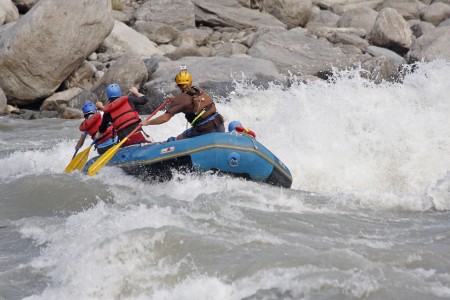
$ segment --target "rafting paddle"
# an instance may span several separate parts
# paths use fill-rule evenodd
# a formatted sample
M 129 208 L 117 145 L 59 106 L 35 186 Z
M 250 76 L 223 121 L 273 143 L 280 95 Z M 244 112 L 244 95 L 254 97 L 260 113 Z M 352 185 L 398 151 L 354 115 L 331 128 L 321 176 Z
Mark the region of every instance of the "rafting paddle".
M 88 148 L 87 148 L 81 152 L 77 155 L 75 154 L 79 151 L 77 149 L 71 161 L 67 166 L 64 171 L 64 172 L 69 173 L 71 173 L 74 169 L 81 170 L 86 163 L 88 158 L 91 147 L 96 143 L 97 139 L 95 139 Z
M 135 133 L 142 127 L 140 123 L 135 129 L 122 140 L 117 144 L 109 149 L 101 156 L 90 166 L 88 170 L 88 174 L 91 176 L 95 175 L 106 163 L 113 158 L 115 154 L 118 150 L 128 139 L 131 136 Z M 165 106 L 172 99 L 168 98 L 150 115 L 146 118 L 146 121 L 150 120 L 153 116 Z

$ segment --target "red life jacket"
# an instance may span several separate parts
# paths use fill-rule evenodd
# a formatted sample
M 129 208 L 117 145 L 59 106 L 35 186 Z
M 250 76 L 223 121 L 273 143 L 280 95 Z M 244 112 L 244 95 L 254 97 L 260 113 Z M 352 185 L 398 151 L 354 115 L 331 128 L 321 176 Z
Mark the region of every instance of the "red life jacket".
M 112 125 L 116 131 L 118 131 L 132 124 L 140 121 L 139 115 L 137 111 L 133 110 L 131 106 L 128 101 L 128 96 L 123 96 L 110 103 L 103 111 L 110 114 L 112 119 Z
M 102 116 L 100 112 L 98 112 L 82 122 L 79 127 L 80 131 L 86 132 L 90 135 L 92 139 L 95 139 L 95 135 L 98 131 L 100 125 L 102 121 Z M 112 126 L 108 126 L 107 130 L 104 133 L 100 139 L 96 142 L 96 146 L 104 142 L 108 139 L 113 137 L 113 130 Z

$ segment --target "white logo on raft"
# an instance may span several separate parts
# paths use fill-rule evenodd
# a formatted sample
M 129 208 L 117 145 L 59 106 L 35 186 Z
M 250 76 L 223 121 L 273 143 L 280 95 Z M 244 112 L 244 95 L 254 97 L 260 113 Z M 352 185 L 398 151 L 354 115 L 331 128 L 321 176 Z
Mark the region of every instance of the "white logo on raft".
M 160 154 L 163 154 L 173 152 L 175 150 L 175 146 L 170 146 L 172 147 L 166 147 L 168 148 L 161 149 Z

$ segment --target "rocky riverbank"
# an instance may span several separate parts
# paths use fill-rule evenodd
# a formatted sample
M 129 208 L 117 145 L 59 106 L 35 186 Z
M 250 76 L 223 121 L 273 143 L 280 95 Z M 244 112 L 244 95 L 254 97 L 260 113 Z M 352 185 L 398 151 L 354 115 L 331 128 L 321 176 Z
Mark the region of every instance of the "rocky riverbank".
M 0 112 L 11 116 L 30 119 L 43 117 L 82 118 L 81 107 L 86 101 L 105 101 L 104 88 L 112 82 L 120 83 L 125 93 L 130 86 L 136 86 L 152 99 L 152 103 L 143 108 L 141 113 L 149 113 L 163 100 L 165 95 L 175 91 L 173 79 L 180 65 L 187 65 L 194 78 L 194 84 L 200 85 L 215 96 L 225 96 L 233 90 L 233 80 L 246 80 L 265 87 L 270 81 L 288 86 L 292 80 L 326 80 L 333 71 L 349 68 L 361 68 L 361 74 L 376 82 L 401 80 L 402 69 L 420 60 L 427 61 L 438 59 L 450 60 L 450 0 L 217 0 L 111 0 L 0 0 Z

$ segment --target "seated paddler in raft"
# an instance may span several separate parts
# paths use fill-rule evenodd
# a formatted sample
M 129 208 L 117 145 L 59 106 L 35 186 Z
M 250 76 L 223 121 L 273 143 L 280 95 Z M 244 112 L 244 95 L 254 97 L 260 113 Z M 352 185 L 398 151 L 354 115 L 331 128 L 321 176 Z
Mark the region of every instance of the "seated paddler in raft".
M 213 132 L 225 132 L 223 117 L 218 112 L 214 102 L 210 96 L 205 91 L 199 87 L 192 86 L 192 75 L 187 71 L 186 66 L 181 66 L 181 71 L 176 75 L 175 80 L 177 87 L 180 89 L 181 93 L 174 97 L 171 93 L 167 98 L 172 99 L 165 113 L 149 121 L 145 120 L 142 121 L 142 126 L 153 125 L 159 125 L 167 122 L 175 115 L 179 113 L 183 113 L 191 127 L 180 134 L 176 137 L 169 138 L 168 141 L 179 140 L 193 137 Z
M 113 128 L 117 133 L 119 140 L 120 141 L 129 135 L 140 124 L 141 120 L 137 111 L 136 110 L 136 106 L 148 103 L 149 99 L 143 94 L 138 91 L 136 87 L 131 87 L 129 90 L 130 94 L 126 96 L 121 96 L 121 89 L 118 84 L 112 83 L 106 89 L 106 94 L 109 101 L 108 105 L 102 109 L 104 113 L 102 122 L 99 127 L 99 130 L 96 137 L 99 138 L 106 132 L 109 125 L 111 124 Z M 149 136 L 141 128 L 126 140 L 122 147 L 143 143 L 151 143 L 153 142 Z
M 79 129 L 82 133 L 75 147 L 77 151 L 82 147 L 85 141 L 86 136 L 89 134 L 94 141 L 97 132 L 102 121 L 103 112 L 97 110 L 96 106 L 91 102 L 87 102 L 82 106 L 82 111 L 84 115 L 85 120 L 80 124 Z M 102 154 L 118 142 L 118 138 L 114 134 L 112 126 L 109 126 L 104 133 L 100 139 L 95 140 L 94 146 L 99 154 Z

